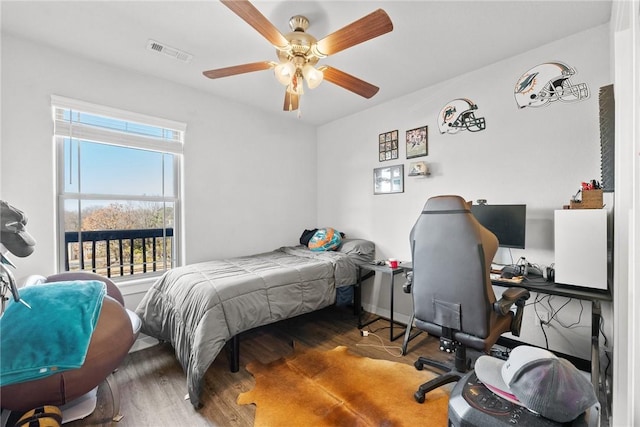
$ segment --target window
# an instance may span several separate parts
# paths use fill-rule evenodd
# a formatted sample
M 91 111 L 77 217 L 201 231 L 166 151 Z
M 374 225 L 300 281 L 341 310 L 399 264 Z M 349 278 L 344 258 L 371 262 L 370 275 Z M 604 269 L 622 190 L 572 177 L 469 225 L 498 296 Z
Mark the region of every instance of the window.
M 116 279 L 128 279 L 160 274 L 178 264 L 180 221 L 180 183 L 185 124 L 87 103 L 52 95 L 52 104 L 57 165 L 58 221 L 58 265 L 60 271 L 91 271 Z

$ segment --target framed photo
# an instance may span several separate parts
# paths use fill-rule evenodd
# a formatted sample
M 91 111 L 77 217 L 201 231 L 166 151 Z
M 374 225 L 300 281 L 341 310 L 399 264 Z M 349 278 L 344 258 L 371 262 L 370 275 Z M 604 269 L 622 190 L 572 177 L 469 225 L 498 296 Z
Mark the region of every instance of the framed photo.
M 404 190 L 404 164 L 399 165 L 375 168 L 373 172 L 374 190 L 374 194 L 379 194 L 402 193 Z
M 398 130 L 394 130 L 380 134 L 378 142 L 379 146 L 379 160 L 380 162 L 389 160 L 398 159 Z
M 425 176 L 429 174 L 428 168 L 426 162 L 422 161 L 417 161 L 419 162 L 411 162 L 409 171 L 408 176 Z
M 428 155 L 428 127 L 426 126 L 421 127 L 406 131 L 406 157 L 407 159 L 419 157 Z

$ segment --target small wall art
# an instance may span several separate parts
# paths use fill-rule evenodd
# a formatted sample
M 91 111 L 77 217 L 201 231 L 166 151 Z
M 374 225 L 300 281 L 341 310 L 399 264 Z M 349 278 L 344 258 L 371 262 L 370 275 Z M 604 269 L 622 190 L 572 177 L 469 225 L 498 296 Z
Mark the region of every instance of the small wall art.
M 394 130 L 387 132 L 379 134 L 379 160 L 380 162 L 389 160 L 398 159 L 398 130 Z
M 441 134 L 455 134 L 462 130 L 467 130 L 471 132 L 477 132 L 486 129 L 486 122 L 484 118 L 475 116 L 475 111 L 479 108 L 474 102 L 466 98 L 458 98 L 449 102 L 442 108 L 438 117 L 438 126 Z
M 419 161 L 417 162 L 411 162 L 410 165 L 408 176 L 424 176 L 429 175 L 428 167 L 425 161 Z
M 404 166 L 403 164 L 385 167 L 375 168 L 373 172 L 374 190 L 374 194 L 378 195 L 379 194 L 402 193 L 404 190 Z
M 419 157 L 428 155 L 428 126 L 423 126 L 418 128 L 417 128 L 406 131 L 406 157 L 407 159 Z
M 515 99 L 519 108 L 547 106 L 557 101 L 566 102 L 575 102 L 584 100 L 589 98 L 589 90 L 586 83 L 573 84 L 570 79 L 576 74 L 576 70 L 568 65 L 561 62 L 556 61 L 554 62 L 549 62 L 538 65 L 524 73 L 517 81 L 514 90 Z

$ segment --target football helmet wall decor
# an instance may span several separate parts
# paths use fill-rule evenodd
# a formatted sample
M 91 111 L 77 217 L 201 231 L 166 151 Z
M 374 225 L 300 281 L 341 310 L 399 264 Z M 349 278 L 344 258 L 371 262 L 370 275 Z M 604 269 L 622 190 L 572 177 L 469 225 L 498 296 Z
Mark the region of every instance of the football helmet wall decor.
M 474 102 L 466 98 L 458 98 L 447 103 L 442 109 L 438 117 L 438 126 L 441 134 L 449 133 L 454 134 L 462 130 L 468 130 L 471 132 L 481 131 L 485 129 L 485 119 L 480 117 L 475 117 L 475 111 L 478 107 Z
M 584 100 L 589 97 L 589 90 L 586 83 L 573 84 L 570 79 L 576 74 L 576 70 L 563 63 L 557 61 L 540 64 L 523 74 L 517 82 L 514 91 L 517 104 L 519 108 L 530 107 L 539 107 L 548 105 L 553 102 L 557 101 L 568 102 L 574 102 Z

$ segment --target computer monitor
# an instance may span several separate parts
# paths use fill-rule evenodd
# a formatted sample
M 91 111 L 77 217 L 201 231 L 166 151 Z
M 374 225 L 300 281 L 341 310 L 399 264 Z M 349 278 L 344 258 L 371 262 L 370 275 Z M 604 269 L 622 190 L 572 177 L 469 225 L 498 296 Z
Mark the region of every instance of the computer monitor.
M 472 205 L 471 211 L 478 221 L 486 228 L 496 235 L 498 239 L 500 247 L 525 249 L 526 205 L 522 204 L 518 205 L 485 205 Z

